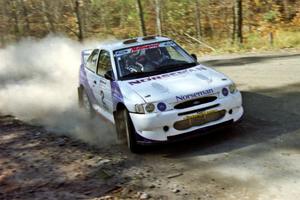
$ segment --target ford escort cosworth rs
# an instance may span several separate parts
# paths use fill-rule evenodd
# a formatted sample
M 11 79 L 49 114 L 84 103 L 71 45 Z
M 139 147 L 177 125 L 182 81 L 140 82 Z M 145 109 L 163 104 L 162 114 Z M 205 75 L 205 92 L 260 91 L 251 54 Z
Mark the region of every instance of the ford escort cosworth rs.
M 148 36 L 103 44 L 94 49 L 82 51 L 82 62 L 80 68 L 78 93 L 80 105 L 88 111 L 92 117 L 96 112 L 115 124 L 119 140 L 127 144 L 132 152 L 138 151 L 141 145 L 173 141 L 194 134 L 201 134 L 202 130 L 225 124 L 230 124 L 238 121 L 243 116 L 242 98 L 233 81 L 223 74 L 198 63 L 195 54 L 190 55 L 175 42 L 165 37 Z

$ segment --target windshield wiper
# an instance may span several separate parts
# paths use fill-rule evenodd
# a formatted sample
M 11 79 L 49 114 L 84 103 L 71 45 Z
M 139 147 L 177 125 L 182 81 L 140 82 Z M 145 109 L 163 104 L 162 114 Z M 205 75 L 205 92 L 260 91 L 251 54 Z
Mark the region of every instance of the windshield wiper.
M 165 72 L 179 70 L 184 69 L 196 66 L 198 64 L 195 62 L 191 63 L 183 63 L 177 64 L 165 65 L 159 67 L 161 68 L 157 69 L 162 72 Z
M 125 75 L 121 77 L 122 79 L 137 78 L 143 77 L 150 76 L 158 74 L 158 72 L 156 71 L 151 71 L 149 72 L 133 72 Z
M 133 72 L 125 75 L 121 77 L 122 80 L 126 80 L 132 78 L 139 78 L 144 77 L 151 76 L 163 73 L 163 72 L 167 72 L 179 70 L 184 69 L 195 66 L 198 64 L 195 62 L 191 63 L 185 63 L 166 65 L 160 66 L 160 68 L 155 70 L 156 71 L 140 72 Z

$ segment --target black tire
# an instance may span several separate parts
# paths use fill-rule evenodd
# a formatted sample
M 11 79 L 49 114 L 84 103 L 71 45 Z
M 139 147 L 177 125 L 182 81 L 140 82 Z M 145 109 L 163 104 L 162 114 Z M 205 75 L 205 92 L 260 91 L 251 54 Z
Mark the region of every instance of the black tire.
M 140 153 L 141 151 L 141 146 L 137 144 L 134 127 L 131 119 L 127 109 L 123 108 L 123 109 L 117 111 L 117 112 L 115 115 L 115 120 L 116 128 L 118 136 L 118 139 L 121 143 L 126 144 L 132 153 Z
M 78 89 L 78 97 L 79 107 L 84 109 L 88 114 L 91 118 L 94 118 L 96 113 L 91 104 L 88 96 L 84 89 L 81 87 L 79 88 Z

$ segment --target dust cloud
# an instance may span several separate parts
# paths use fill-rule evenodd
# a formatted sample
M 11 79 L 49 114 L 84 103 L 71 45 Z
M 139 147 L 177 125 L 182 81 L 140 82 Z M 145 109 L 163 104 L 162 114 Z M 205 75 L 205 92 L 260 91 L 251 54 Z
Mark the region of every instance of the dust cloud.
M 77 97 L 78 75 L 80 60 L 80 51 L 89 45 L 90 48 L 94 46 L 86 44 L 85 45 L 67 38 L 56 36 L 49 36 L 41 40 L 31 39 L 25 39 L 15 44 L 8 46 L 4 49 L 0 49 L 0 113 L 13 115 L 20 119 L 35 125 L 42 125 L 48 129 L 59 133 L 68 134 L 85 141 L 94 145 L 101 145 L 110 144 L 115 136 L 114 130 L 111 126 L 97 118 L 91 120 L 84 111 L 78 108 Z

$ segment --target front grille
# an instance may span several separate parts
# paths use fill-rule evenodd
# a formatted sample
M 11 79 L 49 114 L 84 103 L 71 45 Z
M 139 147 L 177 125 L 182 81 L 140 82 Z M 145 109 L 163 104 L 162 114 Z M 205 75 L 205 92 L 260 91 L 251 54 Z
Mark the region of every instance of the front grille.
M 208 97 L 203 97 L 187 101 L 180 103 L 174 106 L 175 109 L 182 109 L 192 107 L 198 105 L 207 103 L 215 101 L 218 98 L 215 96 L 206 96 Z
M 205 111 L 198 114 L 193 115 L 189 116 L 185 119 L 178 121 L 174 123 L 174 128 L 178 130 L 185 130 L 195 126 L 198 126 L 203 125 L 210 122 L 216 121 L 224 117 L 226 113 L 226 110 L 221 110 L 219 111 Z

